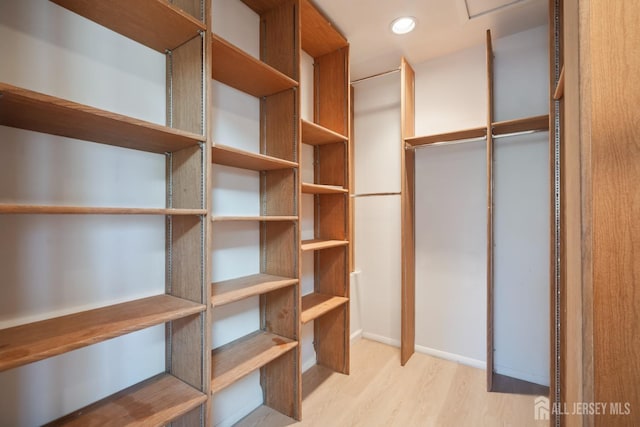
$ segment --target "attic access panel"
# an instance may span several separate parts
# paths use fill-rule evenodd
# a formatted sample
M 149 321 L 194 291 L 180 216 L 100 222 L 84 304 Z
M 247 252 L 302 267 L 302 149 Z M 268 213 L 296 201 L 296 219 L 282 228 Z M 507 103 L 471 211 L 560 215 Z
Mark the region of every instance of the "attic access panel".
M 464 0 L 467 12 L 468 18 L 472 19 L 506 8 L 525 1 L 526 0 Z

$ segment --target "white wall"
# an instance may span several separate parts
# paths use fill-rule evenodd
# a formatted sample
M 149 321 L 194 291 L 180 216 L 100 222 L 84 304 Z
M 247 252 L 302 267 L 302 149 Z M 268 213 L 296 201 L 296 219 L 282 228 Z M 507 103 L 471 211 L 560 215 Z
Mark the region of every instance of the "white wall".
M 400 237 L 400 195 L 371 195 L 375 193 L 400 193 L 400 107 L 399 74 L 394 74 L 356 84 L 354 96 L 354 146 L 355 166 L 355 271 L 351 292 L 351 310 L 361 315 L 356 319 L 361 326 L 364 337 L 396 345 L 400 338 Z
M 416 151 L 416 185 L 415 208 L 416 262 L 416 348 L 421 351 L 445 357 L 478 367 L 483 367 L 486 356 L 486 190 L 486 153 L 484 141 L 461 144 L 434 146 Z
M 1 215 L 0 220 L 0 269 L 2 273 L 2 297 L 0 301 L 0 328 L 142 297 L 164 293 L 164 217 L 34 215 Z M 0 81 L 123 114 L 162 124 L 165 120 L 165 59 L 163 55 L 114 33 L 45 0 L 0 1 Z M 0 126 L 0 202 L 103 206 L 165 207 L 165 160 L 163 155 L 145 153 Z M 159 326 L 0 373 L 0 424 L 15 426 L 40 425 L 165 370 L 164 326 Z
M 483 368 L 486 360 L 486 181 L 485 142 L 419 148 L 416 160 L 416 349 Z M 548 379 L 548 250 L 548 167 L 544 153 L 546 134 L 537 134 L 530 140 L 520 137 L 496 142 L 496 301 L 496 366 L 497 372 L 544 384 Z M 416 72 L 416 135 L 424 135 L 486 125 L 486 63 L 484 44 L 413 66 Z M 391 279 L 380 273 L 380 264 L 392 265 L 395 261 L 373 261 L 368 265 L 365 258 L 376 259 L 377 237 L 393 240 L 387 230 L 399 233 L 400 228 L 387 218 L 391 211 L 363 200 L 356 201 L 356 267 L 362 271 L 358 284 L 362 300 L 363 335 L 391 343 L 399 342 L 400 269 L 394 270 Z M 541 27 L 494 41 L 495 69 L 495 113 L 498 121 L 547 113 L 547 28 Z M 399 157 L 389 157 L 398 143 L 399 128 L 398 115 L 383 115 L 378 107 L 394 93 L 399 94 L 399 83 L 385 76 L 357 85 L 355 99 L 356 192 L 384 191 L 387 181 L 399 163 Z M 384 248 L 385 255 L 394 252 Z

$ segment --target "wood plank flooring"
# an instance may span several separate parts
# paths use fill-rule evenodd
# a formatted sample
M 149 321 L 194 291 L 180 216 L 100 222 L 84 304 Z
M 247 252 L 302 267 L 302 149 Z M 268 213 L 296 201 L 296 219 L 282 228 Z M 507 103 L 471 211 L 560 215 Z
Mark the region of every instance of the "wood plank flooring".
M 485 392 L 486 380 L 484 371 L 422 354 L 416 353 L 403 369 L 400 365 L 399 349 L 375 342 L 363 339 L 355 342 L 351 350 L 351 376 L 346 376 L 333 373 L 325 368 L 317 366 L 307 371 L 303 377 L 303 422 L 297 422 L 266 407 L 262 406 L 239 422 L 237 426 L 246 427 L 257 426 L 261 427 L 304 426 L 331 427 L 354 426 L 442 427 L 485 426 L 547 426 L 547 422 L 534 420 L 534 396 L 493 393 Z

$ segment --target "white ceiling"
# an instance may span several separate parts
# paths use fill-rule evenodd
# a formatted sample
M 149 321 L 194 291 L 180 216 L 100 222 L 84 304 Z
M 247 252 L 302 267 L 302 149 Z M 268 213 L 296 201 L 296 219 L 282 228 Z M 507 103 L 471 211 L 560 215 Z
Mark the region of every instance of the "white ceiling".
M 494 39 L 542 25 L 547 22 L 548 0 L 314 0 L 318 7 L 326 13 L 349 40 L 351 47 L 351 74 L 353 80 L 395 68 L 399 65 L 400 57 L 404 56 L 413 64 L 479 44 L 484 43 L 486 29 L 491 29 Z M 401 16 L 414 16 L 418 22 L 416 29 L 411 33 L 404 35 L 394 35 L 390 29 L 391 20 Z

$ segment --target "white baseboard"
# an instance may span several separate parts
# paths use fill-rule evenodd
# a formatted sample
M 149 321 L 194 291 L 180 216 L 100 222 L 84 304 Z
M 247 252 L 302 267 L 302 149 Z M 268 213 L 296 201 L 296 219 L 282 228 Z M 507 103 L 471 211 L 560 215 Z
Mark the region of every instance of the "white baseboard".
M 425 346 L 415 345 L 415 351 L 425 354 L 443 359 L 451 361 L 465 365 L 484 370 L 486 369 L 486 362 L 479 360 L 460 355 L 426 347 Z
M 400 341 L 395 339 L 376 334 L 366 332 L 362 332 L 362 337 L 370 340 L 375 341 L 392 346 L 396 347 L 400 347 Z
M 214 425 L 217 427 L 231 427 L 236 424 L 240 420 L 248 415 L 264 403 L 262 399 L 254 399 L 251 401 L 244 405 L 238 410 L 226 417 L 222 420 Z
M 317 360 L 314 352 L 314 356 L 309 358 L 306 360 L 302 361 L 302 373 L 306 372 L 307 370 L 311 368 L 317 364 Z
M 499 374 L 529 382 L 545 386 L 549 386 L 549 378 L 547 377 L 536 375 L 531 373 L 527 373 L 516 370 L 503 366 L 494 363 L 494 371 Z
M 415 347 L 415 351 L 432 356 L 477 368 L 480 369 L 486 369 L 486 362 L 452 353 L 442 351 L 423 346 L 417 345 Z M 362 332 L 362 337 L 368 339 L 392 346 L 396 347 L 400 347 L 401 344 L 399 340 L 367 332 Z
M 353 342 L 357 340 L 362 338 L 363 334 L 363 330 L 362 329 L 358 329 L 357 331 L 352 332 L 350 338 L 351 342 Z

